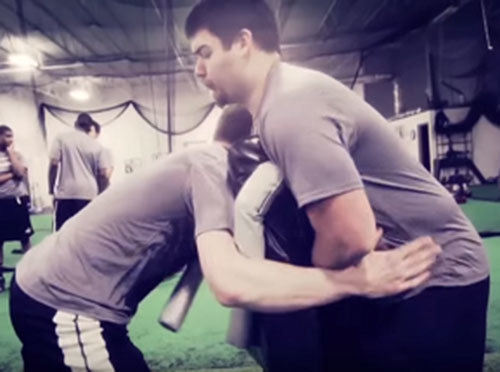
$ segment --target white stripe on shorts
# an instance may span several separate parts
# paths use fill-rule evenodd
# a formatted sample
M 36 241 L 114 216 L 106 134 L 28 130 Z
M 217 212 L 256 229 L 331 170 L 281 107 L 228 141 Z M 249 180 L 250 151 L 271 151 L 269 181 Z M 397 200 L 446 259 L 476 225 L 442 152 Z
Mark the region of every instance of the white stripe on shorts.
M 64 363 L 74 372 L 87 371 L 98 372 L 112 372 L 114 369 L 109 359 L 109 354 L 106 348 L 106 344 L 102 334 L 102 328 L 99 321 L 91 318 L 58 310 L 53 319 L 56 326 L 56 334 L 58 338 L 58 344 L 62 351 L 64 356 Z

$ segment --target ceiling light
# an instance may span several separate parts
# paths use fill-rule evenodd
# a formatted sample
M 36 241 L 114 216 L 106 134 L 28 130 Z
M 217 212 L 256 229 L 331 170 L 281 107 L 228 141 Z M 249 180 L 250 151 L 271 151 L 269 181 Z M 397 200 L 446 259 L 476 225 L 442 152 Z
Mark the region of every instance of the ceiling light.
M 90 96 L 90 94 L 87 90 L 79 88 L 74 88 L 76 89 L 72 89 L 69 93 L 70 97 L 77 101 L 85 101 L 89 100 Z
M 31 56 L 27 54 L 10 54 L 8 58 L 8 63 L 18 67 L 21 67 L 34 68 L 38 67 L 38 62 Z

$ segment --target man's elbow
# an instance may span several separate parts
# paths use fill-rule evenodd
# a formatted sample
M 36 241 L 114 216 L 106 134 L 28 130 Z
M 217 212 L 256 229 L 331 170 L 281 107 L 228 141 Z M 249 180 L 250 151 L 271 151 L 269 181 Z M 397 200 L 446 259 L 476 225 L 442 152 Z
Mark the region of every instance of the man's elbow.
M 215 295 L 217 300 L 222 306 L 227 307 L 237 307 L 241 305 L 240 295 L 233 291 L 234 292 L 228 291 L 219 291 L 215 293 Z
M 251 302 L 252 290 L 251 285 L 250 288 L 243 278 L 239 277 L 237 273 L 228 268 L 227 273 L 219 272 L 216 280 L 211 283 L 209 282 L 211 289 L 214 294 L 216 299 L 222 306 L 229 307 L 244 307 Z
M 229 307 L 239 307 L 244 305 L 244 302 L 242 292 L 237 290 L 234 285 L 233 286 L 230 282 L 223 285 L 220 285 L 212 289 L 216 299 L 222 306 Z
M 336 269 L 342 269 L 356 264 L 366 255 L 374 249 L 373 244 L 367 240 L 359 239 L 329 239 L 328 249 L 313 249 L 312 256 L 312 264 L 317 267 L 331 268 Z

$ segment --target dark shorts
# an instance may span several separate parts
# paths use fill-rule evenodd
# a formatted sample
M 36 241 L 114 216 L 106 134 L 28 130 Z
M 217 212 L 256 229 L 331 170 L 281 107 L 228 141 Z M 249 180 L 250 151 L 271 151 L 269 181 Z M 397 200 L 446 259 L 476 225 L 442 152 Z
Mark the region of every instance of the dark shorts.
M 34 233 L 30 220 L 29 212 L 26 203 L 20 198 L 4 198 L 0 200 L 0 241 L 9 241 L 11 240 L 22 241 L 27 239 Z
M 92 371 L 145 372 L 149 370 L 141 352 L 133 345 L 128 336 L 126 325 L 122 325 L 98 320 L 65 311 L 60 311 L 40 303 L 29 296 L 17 285 L 14 276 L 10 289 L 10 315 L 12 324 L 16 333 L 22 344 L 21 354 L 23 359 L 25 372 L 38 372 L 42 371 L 61 372 L 69 372 L 73 370 Z
M 401 301 L 372 300 L 364 298 L 349 298 L 334 304 L 323 307 L 320 311 L 321 332 L 323 337 L 323 347 L 326 365 L 325 370 L 351 371 L 418 372 L 453 372 L 457 371 L 482 372 L 485 349 L 487 308 L 489 291 L 489 278 L 475 284 L 461 287 L 432 287 L 409 299 Z
M 82 199 L 59 199 L 56 201 L 55 218 L 55 222 L 56 226 L 55 227 L 56 231 L 60 229 L 65 222 L 76 214 L 88 204 L 90 203 L 90 200 Z

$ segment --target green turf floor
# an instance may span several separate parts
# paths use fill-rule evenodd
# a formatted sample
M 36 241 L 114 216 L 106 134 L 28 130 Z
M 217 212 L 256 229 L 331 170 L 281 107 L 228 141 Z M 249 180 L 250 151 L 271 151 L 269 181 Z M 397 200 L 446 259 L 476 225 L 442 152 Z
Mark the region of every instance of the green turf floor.
M 470 189 L 472 193 L 472 197 L 475 199 L 482 200 L 496 201 L 500 201 L 500 188 L 498 184 L 494 183 L 495 184 L 477 185 L 471 186 Z
M 244 352 L 225 344 L 224 339 L 229 314 L 228 310 L 218 305 L 205 285 L 201 286 L 199 293 L 182 329 L 176 334 L 161 327 L 157 322 L 158 315 L 177 280 L 166 281 L 149 295 L 141 304 L 137 313 L 129 327 L 132 340 L 143 352 L 148 363 L 153 371 L 194 371 L 255 372 L 260 371 L 251 358 Z M 484 239 L 491 266 L 491 286 L 488 319 L 487 348 L 485 371 L 500 371 L 500 237 Z M 0 371 L 22 371 L 22 365 L 19 353 L 20 345 L 11 327 L 8 314 L 8 293 L 0 293 Z M 500 230 L 500 203 L 473 200 L 461 206 L 479 231 Z M 32 240 L 35 244 L 50 232 L 50 216 L 33 216 L 32 220 L 36 233 Z M 14 265 L 21 256 L 11 254 L 12 249 L 18 248 L 18 243 L 6 243 L 4 249 L 6 265 Z
M 465 213 L 479 232 L 498 232 L 500 235 L 500 203 L 498 202 L 475 200 L 469 199 L 467 203 L 460 205 Z

